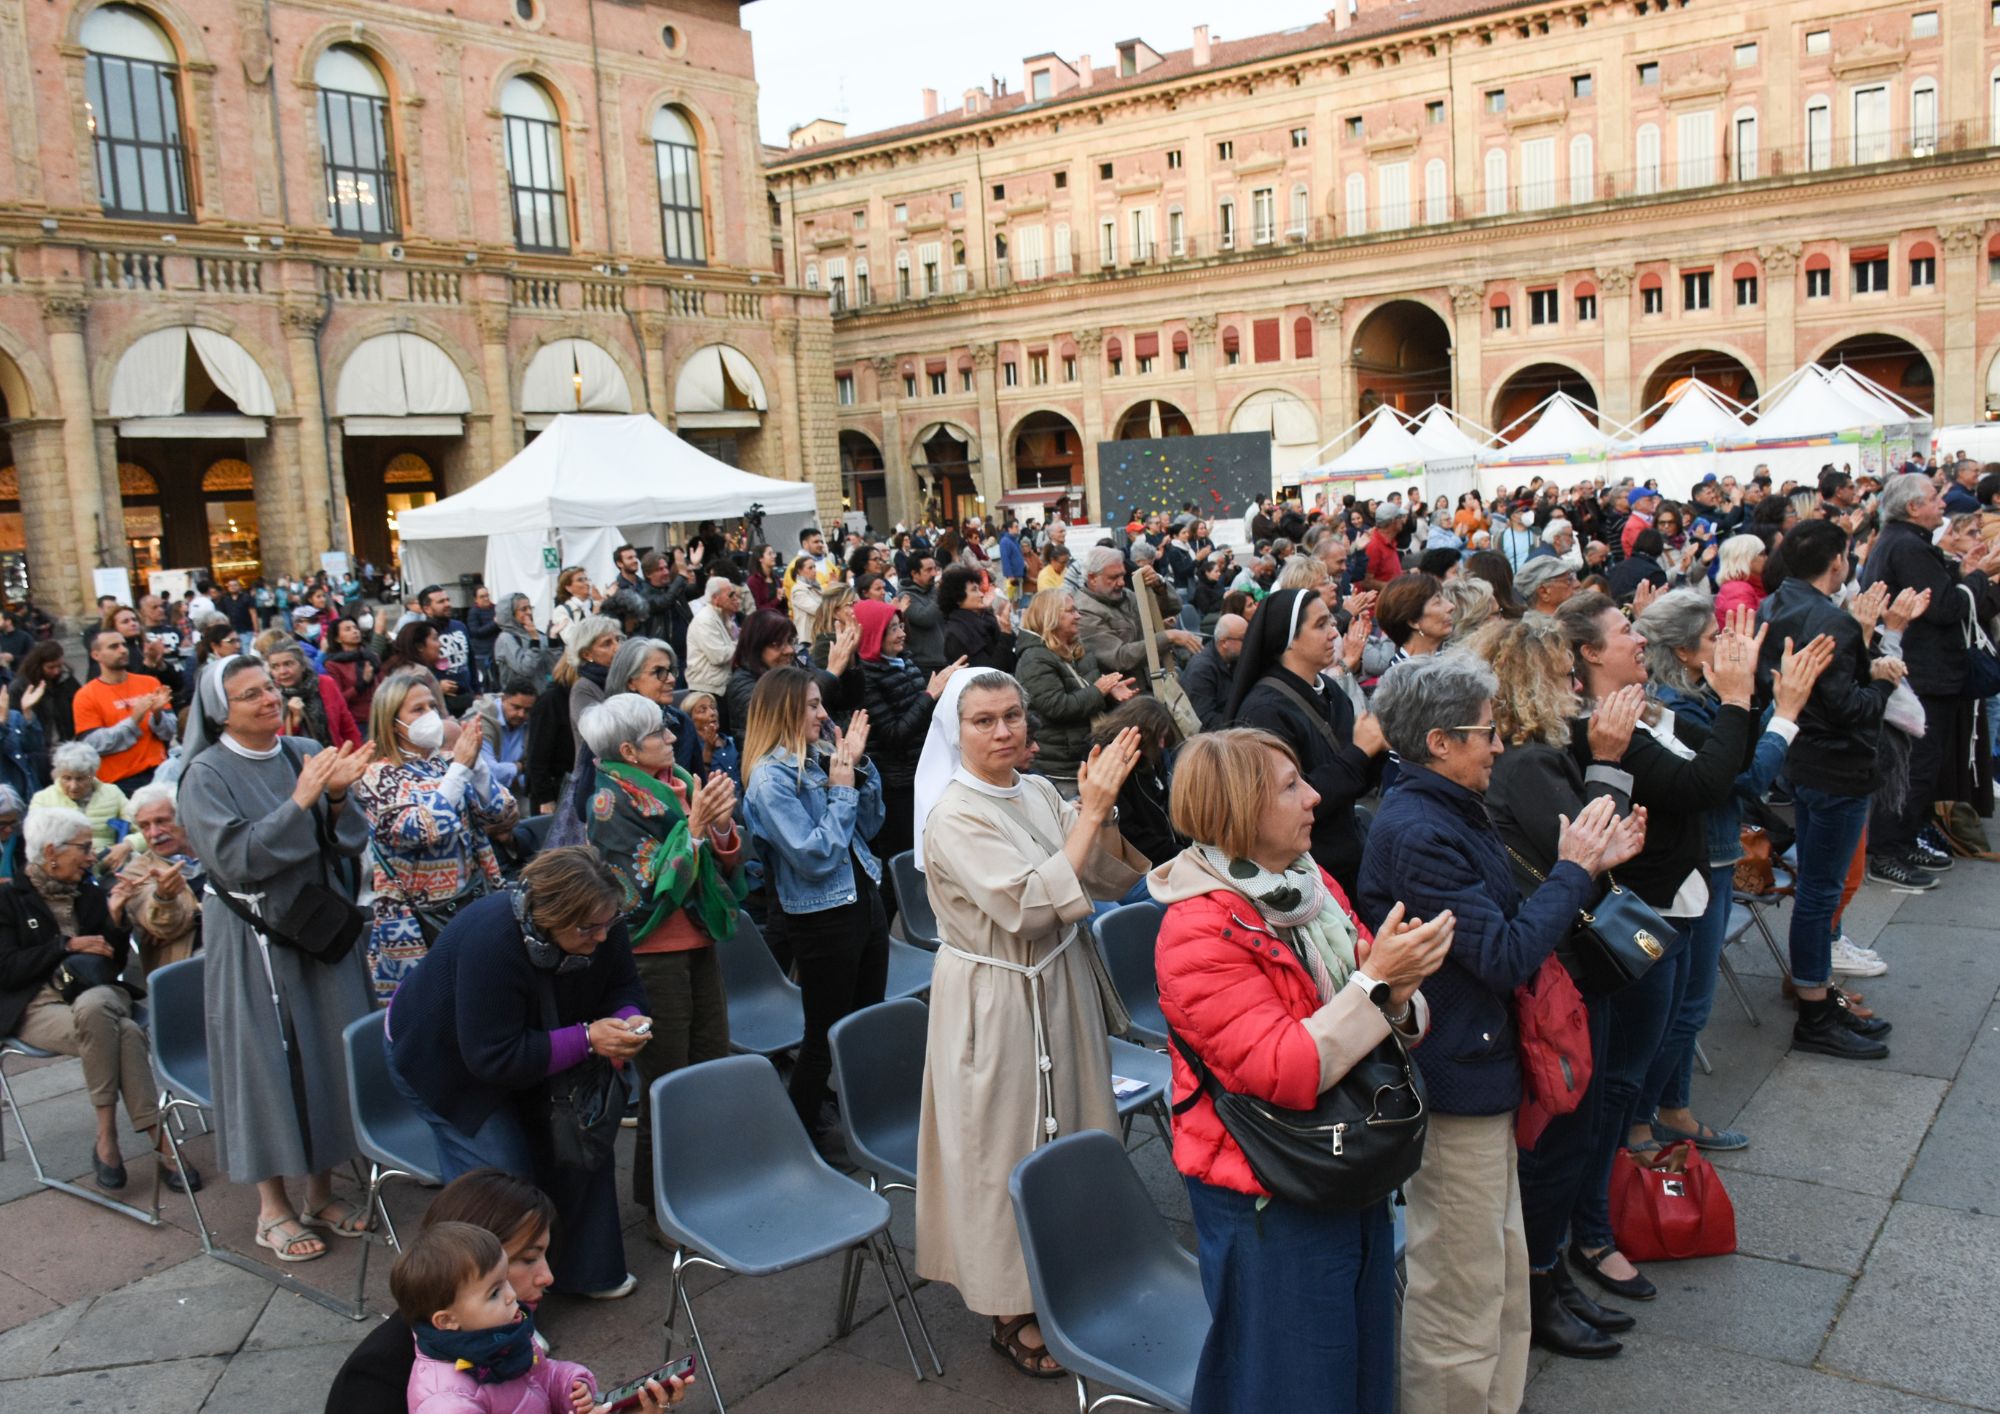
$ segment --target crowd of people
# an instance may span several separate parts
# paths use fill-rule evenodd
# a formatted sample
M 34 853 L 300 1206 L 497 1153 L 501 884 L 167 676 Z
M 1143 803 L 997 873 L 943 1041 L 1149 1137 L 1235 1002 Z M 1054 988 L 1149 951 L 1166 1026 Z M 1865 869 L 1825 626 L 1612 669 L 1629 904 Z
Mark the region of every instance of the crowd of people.
M 654 1150 L 643 1084 L 730 1051 L 721 966 L 747 916 L 801 992 L 806 1032 L 787 1076 L 799 1122 L 836 1159 L 829 1031 L 884 995 L 900 882 L 888 861 L 912 851 L 939 934 L 919 1142 L 916 1263 L 993 1323 L 992 1344 L 1029 1377 L 1062 1375 L 1041 1338 L 1007 1195 L 1013 1165 L 1053 1135 L 1117 1127 L 1105 1038 L 1129 1023 L 1088 930 L 1096 912 L 1148 899 L 1163 908 L 1155 971 L 1174 1046 L 1174 1162 L 1187 1183 L 1213 1322 L 1195 1407 L 1270 1410 L 1310 1397 L 1347 1410 L 1518 1407 L 1531 1342 L 1571 1357 L 1612 1356 L 1652 1283 L 1619 1249 L 1608 1198 L 1617 1155 L 1754 1143 L 1696 1113 L 1691 1081 L 1746 839 L 1798 861 L 1788 932 L 1795 1049 L 1847 1060 L 1886 1057 L 1890 1026 L 1847 984 L 1890 965 L 1841 931 L 1856 889 L 1928 890 L 1956 858 L 1986 854 L 1998 663 L 1987 643 L 2000 469 L 1960 462 L 1877 477 L 1828 466 L 1813 485 L 1709 477 L 1677 504 L 1648 485 L 1544 484 L 1462 497 L 1260 501 L 1231 546 L 1188 506 L 1077 537 L 1059 520 L 800 535 L 795 554 L 702 525 L 684 546 L 618 548 L 610 582 L 564 568 L 552 604 L 483 586 L 371 594 L 373 576 L 112 602 L 73 650 L 23 615 L 0 618 L 0 1031 L 83 1057 L 103 1188 L 125 1183 L 115 1118 L 157 1138 L 154 1088 L 131 998 L 157 966 L 203 955 L 219 1166 L 259 1195 L 253 1241 L 282 1262 L 309 1262 L 370 1227 L 330 1177 L 354 1153 L 340 1044 L 348 1024 L 381 1008 L 394 1084 L 433 1133 L 447 1189 L 396 1270 L 400 1325 L 356 1354 L 378 1385 L 444 1390 L 458 1353 L 488 1351 L 496 1378 L 526 1378 L 540 1293 L 629 1295 L 620 1194 L 651 1208 Z M 1386 1203 L 1318 1207 L 1275 1194 L 1215 1103 L 1225 1091 L 1300 1110 L 1406 1049 L 1429 1096 L 1421 1161 L 1407 1181 L 1407 1288 L 1398 1351 Z M 1528 1127 L 1516 992 L 1556 972 L 1588 1013 L 1588 1092 Z M 1653 966 L 1608 978 L 1581 924 L 1614 888 L 1649 907 L 1666 939 Z M 640 1127 L 627 1187 L 601 1127 L 557 1124 L 598 1098 Z M 544 1361 L 549 1404 L 591 1407 L 589 1372 Z M 161 1145 L 170 1187 L 203 1183 Z

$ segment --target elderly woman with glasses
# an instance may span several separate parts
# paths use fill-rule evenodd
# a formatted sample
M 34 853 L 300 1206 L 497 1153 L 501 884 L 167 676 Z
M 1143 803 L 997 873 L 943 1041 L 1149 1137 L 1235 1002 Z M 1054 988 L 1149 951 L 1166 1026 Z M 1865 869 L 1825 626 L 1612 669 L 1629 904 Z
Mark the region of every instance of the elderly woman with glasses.
M 1386 739 L 1403 764 L 1399 786 L 1384 801 L 1369 834 L 1359 878 L 1358 913 L 1364 925 L 1380 930 L 1398 903 L 1412 916 L 1454 915 L 1454 937 L 1446 961 L 1424 985 L 1431 1010 L 1431 1033 L 1416 1057 L 1428 1087 L 1431 1118 L 1423 1165 L 1409 1183 L 1401 1390 L 1405 1408 L 1425 1410 L 1518 1410 L 1525 1388 L 1530 1337 L 1528 1264 L 1517 1170 L 1514 1116 L 1523 1094 L 1513 1010 L 1515 989 L 1532 979 L 1599 891 L 1595 876 L 1635 855 L 1644 837 L 1643 812 L 1617 819 L 1611 799 L 1596 800 L 1561 825 L 1547 881 L 1524 901 L 1485 802 L 1495 759 L 1504 748 L 1493 719 L 1496 678 L 1484 662 L 1462 650 L 1403 660 L 1382 675 L 1373 703 Z
M 52 784 L 35 793 L 28 802 L 30 809 L 49 808 L 74 809 L 85 815 L 91 822 L 95 847 L 100 853 L 110 849 L 128 834 L 131 818 L 128 798 L 118 786 L 100 779 L 101 754 L 81 741 L 67 741 L 57 746 L 51 754 Z
M 0 887 L 0 1036 L 16 1036 L 32 1046 L 82 1058 L 85 1086 L 96 1114 L 95 1177 L 100 1188 L 121 1190 L 128 1181 L 116 1129 L 117 1105 L 122 1097 L 132 1129 L 154 1137 L 166 1185 L 178 1192 L 202 1186 L 198 1173 L 174 1168 L 167 1142 L 158 1133 L 157 1089 L 151 1069 L 146 1031 L 132 1016 L 134 990 L 118 980 L 132 952 L 127 931 L 117 920 L 103 890 L 91 876 L 92 828 L 88 819 L 73 809 L 57 807 L 32 810 L 23 829 L 24 870 Z
M 560 1237 L 551 1253 L 555 1290 L 609 1299 L 628 1295 L 637 1281 L 626 1269 L 615 1166 L 607 1161 L 594 1169 L 556 1162 L 545 1112 L 549 1082 L 583 1065 L 631 1062 L 647 1043 L 633 1023 L 643 1019 L 646 997 L 634 965 L 626 922 L 626 892 L 618 874 L 588 847 L 545 849 L 528 862 L 515 884 L 462 910 L 398 991 L 385 1021 L 385 1041 L 394 1085 L 430 1127 L 445 1181 L 488 1165 L 532 1180 L 555 1202 Z
M 746 885 L 742 869 L 742 846 L 734 821 L 735 789 L 728 776 L 717 774 L 702 783 L 676 764 L 677 734 L 663 722 L 658 703 L 635 692 L 622 692 L 584 713 L 582 731 L 596 762 L 586 821 L 587 841 L 620 880 L 632 953 L 653 1023 L 653 1033 L 637 1060 L 644 1093 L 661 1074 L 729 1054 L 728 1014 L 716 946 L 733 938 Z M 643 1197 L 653 1192 L 650 1106 L 641 1103 L 632 1192 Z

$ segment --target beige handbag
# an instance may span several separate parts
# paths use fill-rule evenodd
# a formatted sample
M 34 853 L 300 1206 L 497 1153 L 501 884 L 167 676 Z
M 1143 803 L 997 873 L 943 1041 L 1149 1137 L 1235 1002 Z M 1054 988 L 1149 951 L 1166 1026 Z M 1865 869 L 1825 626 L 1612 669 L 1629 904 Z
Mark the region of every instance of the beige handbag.
M 1184 737 L 1190 737 L 1202 731 L 1200 716 L 1178 683 L 1177 670 L 1173 667 L 1163 667 L 1158 646 L 1158 635 L 1162 632 L 1157 606 L 1150 586 L 1136 582 L 1131 589 L 1137 606 L 1153 696 L 1168 708 Z

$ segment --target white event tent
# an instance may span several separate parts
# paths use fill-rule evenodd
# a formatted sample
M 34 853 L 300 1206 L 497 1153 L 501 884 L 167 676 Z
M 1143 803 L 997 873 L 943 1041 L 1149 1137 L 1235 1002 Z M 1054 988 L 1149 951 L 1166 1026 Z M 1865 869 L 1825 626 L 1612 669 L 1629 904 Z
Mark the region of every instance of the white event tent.
M 614 576 L 612 553 L 620 543 L 665 544 L 664 526 L 742 516 L 754 502 L 773 515 L 811 514 L 816 500 L 811 485 L 765 478 L 734 468 L 691 447 L 649 414 L 560 414 L 513 459 L 467 490 L 397 517 L 405 579 L 411 583 L 454 582 L 461 573 L 481 573 L 494 594 L 527 593 L 544 618 L 551 605 L 556 567 L 581 564 L 598 584 Z
M 1461 494 L 1474 488 L 1477 459 L 1481 448 L 1493 439 L 1491 432 L 1439 403 L 1434 403 L 1413 424 L 1411 432 L 1428 450 L 1426 497 L 1432 504 L 1442 494 L 1454 506 Z
M 1828 381 L 1849 401 L 1879 417 L 1884 429 L 1884 469 L 1891 470 L 1908 459 L 1915 451 L 1927 448 L 1932 419 L 1917 406 L 1843 363 L 1827 371 Z
M 1761 412 L 1741 435 L 1730 437 L 1722 447 L 1724 469 L 1746 479 L 1758 464 L 1767 467 L 1775 483 L 1790 480 L 1813 484 L 1823 464 L 1853 462 L 1858 470 L 1881 471 L 1885 454 L 1887 406 L 1876 410 L 1861 405 L 1835 383 L 1829 371 L 1816 365 L 1804 365 L 1760 399 Z
M 1295 476 L 1307 497 L 1337 488 L 1339 493 L 1369 498 L 1425 474 L 1428 451 L 1413 435 L 1395 410 L 1383 404 L 1320 449 L 1320 453 L 1352 436 L 1352 445 L 1337 457 L 1300 469 Z
M 1684 500 L 1703 477 L 1719 471 L 1719 445 L 1744 434 L 1746 428 L 1732 401 L 1699 380 L 1690 380 L 1677 389 L 1656 422 L 1639 432 L 1627 429 L 1628 436 L 1612 451 L 1606 475 L 1614 479 L 1629 477 L 1638 483 L 1653 482 L 1667 497 Z
M 1500 485 L 1514 486 L 1536 475 L 1565 484 L 1602 473 L 1602 464 L 1617 445 L 1609 435 L 1599 429 L 1594 411 L 1559 389 L 1508 427 L 1519 427 L 1532 417 L 1535 421 L 1510 442 L 1497 442 L 1479 453 L 1479 488 L 1490 497 Z M 1510 429 L 1504 427 L 1496 438 Z

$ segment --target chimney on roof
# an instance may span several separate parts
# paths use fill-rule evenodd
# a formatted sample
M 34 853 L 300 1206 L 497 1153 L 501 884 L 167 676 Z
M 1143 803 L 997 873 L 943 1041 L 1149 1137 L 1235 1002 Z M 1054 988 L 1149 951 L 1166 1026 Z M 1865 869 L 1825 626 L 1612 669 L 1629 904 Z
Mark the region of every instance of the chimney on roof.
M 1354 12 L 1354 0 L 1335 0 L 1334 8 L 1329 11 L 1329 17 L 1336 32 L 1345 31 L 1352 25 Z
M 1091 87 L 1094 81 L 1094 72 L 1090 55 L 1084 54 L 1079 56 L 1076 67 L 1077 75 L 1077 88 L 1086 89 Z
M 923 118 L 928 119 L 935 118 L 939 110 L 939 93 L 935 88 L 922 88 L 922 98 Z
M 1205 24 L 1194 27 L 1192 46 L 1192 64 L 1197 67 L 1206 66 L 1210 61 L 1210 46 L 1209 27 Z

